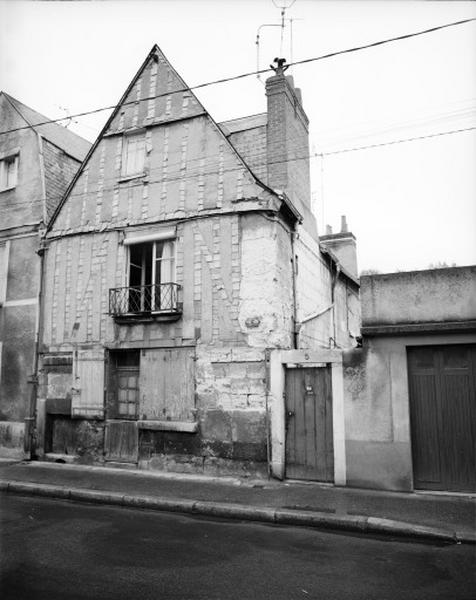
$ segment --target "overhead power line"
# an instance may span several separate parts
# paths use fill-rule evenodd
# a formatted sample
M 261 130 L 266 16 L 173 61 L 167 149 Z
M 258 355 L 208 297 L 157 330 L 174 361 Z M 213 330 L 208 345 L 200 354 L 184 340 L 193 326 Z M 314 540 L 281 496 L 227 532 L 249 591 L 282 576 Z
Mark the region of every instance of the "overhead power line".
M 334 155 L 399 144 L 475 130 L 476 126 L 424 135 L 362 146 L 342 149 L 334 151 L 308 153 L 304 155 L 283 160 L 276 160 L 259 164 L 253 171 L 270 164 L 281 164 L 314 158 L 320 158 Z M 206 157 L 206 161 L 202 166 L 204 170 L 198 170 L 198 165 L 192 168 L 197 172 L 189 172 L 185 174 L 180 174 L 148 180 L 146 184 L 151 185 L 165 182 L 170 183 L 192 179 L 210 175 L 218 175 L 216 164 L 219 154 L 213 154 Z M 72 192 L 69 197 L 80 197 L 112 191 L 119 189 L 120 184 L 115 176 L 104 179 L 101 186 L 90 188 L 85 191 Z M 144 186 L 144 181 L 140 180 L 130 182 L 124 189 L 129 189 Z M 223 169 L 222 174 L 236 172 L 243 169 L 242 165 Z M 31 205 L 31 199 L 8 203 L 10 206 Z M 48 201 L 59 201 L 64 195 L 48 196 Z M 175 167 L 180 170 L 180 161 L 167 164 L 168 169 Z M 249 163 L 250 159 L 256 158 L 258 154 L 251 154 L 244 159 Z M 149 172 L 160 172 L 163 167 L 154 167 Z M 203 159 L 189 159 L 189 162 L 195 162 Z
M 424 135 L 378 143 L 355 147 L 325 152 L 317 152 L 312 156 L 327 156 L 369 149 L 384 146 L 386 146 L 426 139 L 459 133 L 467 131 L 475 130 L 476 126 L 473 126 L 464 128 Z
M 402 35 L 342 50 L 336 51 L 315 57 L 300 60 L 289 63 L 287 66 L 295 66 L 323 60 L 346 54 L 352 53 L 419 36 L 431 33 L 447 28 L 461 25 L 476 21 L 476 17 L 462 20 L 437 26 L 423 30 Z M 272 71 L 272 68 L 266 68 L 206 82 L 164 93 L 150 96 L 136 100 L 123 103 L 123 106 L 131 105 L 167 96 L 192 90 L 196 90 L 215 85 L 226 83 L 261 74 Z M 82 117 L 113 109 L 118 105 L 111 105 L 69 115 L 70 116 L 56 119 L 50 119 L 37 123 L 32 126 L 28 125 L 0 132 L 3 135 L 17 131 L 63 121 L 74 118 Z

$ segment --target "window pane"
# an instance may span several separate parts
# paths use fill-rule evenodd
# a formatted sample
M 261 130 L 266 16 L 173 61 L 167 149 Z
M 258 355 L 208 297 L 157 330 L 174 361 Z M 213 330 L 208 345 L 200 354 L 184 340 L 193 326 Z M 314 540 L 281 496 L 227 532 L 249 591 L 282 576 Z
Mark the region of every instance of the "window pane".
M 175 245 L 174 241 L 169 241 L 165 242 L 156 242 L 156 283 L 163 283 L 174 282 L 175 278 Z

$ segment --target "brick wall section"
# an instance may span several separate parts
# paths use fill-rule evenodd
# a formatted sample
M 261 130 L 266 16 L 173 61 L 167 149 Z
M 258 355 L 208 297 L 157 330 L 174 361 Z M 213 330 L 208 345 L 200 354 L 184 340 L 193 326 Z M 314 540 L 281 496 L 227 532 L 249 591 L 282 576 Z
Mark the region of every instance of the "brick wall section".
M 262 126 L 243 131 L 232 133 L 228 138 L 238 152 L 248 164 L 255 175 L 265 183 L 267 179 L 267 131 L 266 126 Z
M 266 81 L 266 89 L 268 113 L 267 138 L 268 185 L 274 189 L 284 190 L 304 218 L 304 226 L 314 237 L 318 234 L 315 219 L 310 210 L 310 180 L 309 159 L 308 120 L 300 102 L 300 92 L 294 88 L 292 78 L 277 74 Z
M 80 162 L 64 153 L 61 149 L 46 140 L 43 140 L 43 154 L 45 174 L 46 198 L 46 208 L 48 220 L 49 220 L 67 188 L 80 166 Z

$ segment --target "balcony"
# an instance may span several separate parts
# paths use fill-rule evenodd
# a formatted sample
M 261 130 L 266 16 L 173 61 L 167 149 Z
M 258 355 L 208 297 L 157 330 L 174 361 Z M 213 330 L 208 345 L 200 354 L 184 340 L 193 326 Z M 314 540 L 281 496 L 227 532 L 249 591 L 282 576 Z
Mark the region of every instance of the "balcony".
M 114 288 L 109 290 L 109 314 L 114 317 L 116 321 L 128 322 L 133 321 L 172 321 L 177 320 L 182 316 L 181 286 L 175 283 L 163 283 L 138 286 Z

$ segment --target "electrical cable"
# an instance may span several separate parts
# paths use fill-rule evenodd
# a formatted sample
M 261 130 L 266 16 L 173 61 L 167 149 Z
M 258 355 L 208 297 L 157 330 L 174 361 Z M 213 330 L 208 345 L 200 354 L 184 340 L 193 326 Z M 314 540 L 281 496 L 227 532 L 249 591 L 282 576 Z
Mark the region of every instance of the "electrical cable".
M 415 32 L 394 37 L 363 45 L 329 53 L 315 57 L 304 59 L 287 64 L 287 67 L 311 63 L 342 55 L 376 47 L 398 41 L 404 40 L 438 31 L 443 29 L 460 25 L 476 21 L 476 17 L 441 25 Z M 122 106 L 130 105 L 176 94 L 204 88 L 210 86 L 238 80 L 259 74 L 268 72 L 273 69 L 270 68 L 243 73 L 235 76 L 226 77 L 164 93 L 133 100 L 127 102 L 123 102 Z M 107 110 L 114 110 L 117 106 L 116 104 L 74 114 L 68 117 L 64 117 L 56 119 L 51 119 L 32 125 L 23 126 L 0 132 L 0 136 L 17 131 L 54 123 L 98 113 Z
M 309 153 L 303 156 L 266 162 L 259 166 L 264 167 L 268 165 L 282 164 L 302 160 L 307 160 L 311 158 L 319 158 L 327 156 L 359 151 L 378 147 L 387 146 L 427 139 L 460 133 L 468 131 L 476 130 L 476 126 L 470 127 L 402 139 L 356 147 L 350 148 L 346 148 L 334 151 Z M 68 197 L 80 197 L 101 192 L 113 191 L 117 189 L 121 186 L 125 189 L 131 189 L 137 187 L 141 187 L 145 184 L 170 183 L 206 176 L 219 174 L 217 170 L 203 171 L 186 175 L 180 174 L 174 177 L 168 176 L 165 178 L 149 180 L 145 182 L 141 179 L 136 182 L 131 183 L 127 182 L 119 182 L 117 175 L 107 179 L 116 182 L 114 186 L 110 187 L 100 187 L 75 193 L 71 193 Z M 244 167 L 240 165 L 236 167 L 222 170 L 222 174 L 242 170 Z M 8 204 L 9 207 L 27 204 L 31 204 L 31 201 L 26 201 L 12 202 Z M 64 195 L 50 197 L 47 199 L 49 202 L 62 199 Z M 206 158 L 216 166 L 215 154 Z M 173 165 L 179 165 L 180 162 L 167 164 L 167 170 Z M 158 171 L 164 167 L 160 166 L 152 169 L 149 171 Z M 245 161 L 249 164 L 249 157 L 243 157 Z M 194 161 L 201 159 L 197 159 L 191 159 Z
M 408 138 L 379 143 L 371 144 L 363 146 L 350 148 L 346 148 L 338 150 L 319 153 L 314 154 L 313 156 L 327 156 L 339 154 L 364 150 L 373 148 L 410 142 L 432 138 L 464 132 L 468 131 L 475 130 L 476 126 L 473 126 L 464 128 L 441 132 Z

